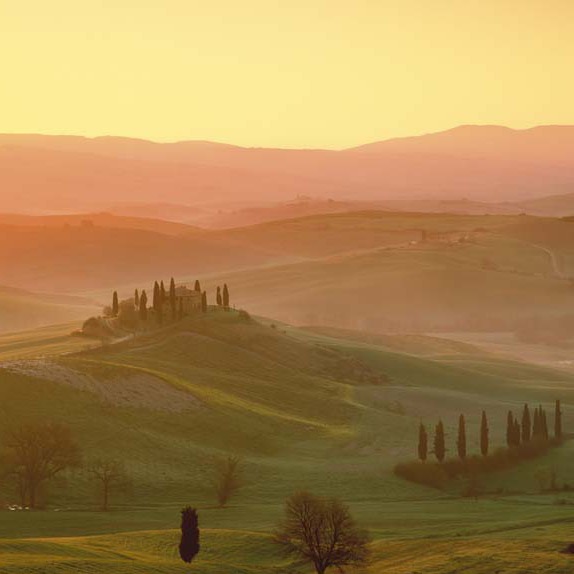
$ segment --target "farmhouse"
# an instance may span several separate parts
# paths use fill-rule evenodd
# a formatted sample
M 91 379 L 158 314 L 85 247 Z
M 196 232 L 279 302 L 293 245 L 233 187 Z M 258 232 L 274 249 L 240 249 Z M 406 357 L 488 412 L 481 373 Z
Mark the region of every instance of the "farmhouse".
M 190 314 L 201 311 L 201 307 L 202 297 L 201 292 L 189 289 L 187 286 L 177 286 L 175 290 L 176 302 L 176 309 L 180 309 L 180 303 L 184 314 Z

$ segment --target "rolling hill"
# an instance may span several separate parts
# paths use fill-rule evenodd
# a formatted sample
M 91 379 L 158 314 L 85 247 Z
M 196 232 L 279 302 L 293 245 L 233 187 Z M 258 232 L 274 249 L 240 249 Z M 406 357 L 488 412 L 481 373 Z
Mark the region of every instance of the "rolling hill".
M 573 470 L 570 441 L 544 458 L 486 478 L 485 488 L 497 494 L 470 501 L 457 495 L 465 484 L 454 484 L 447 494 L 400 480 L 391 473 L 395 461 L 412 457 L 419 419 L 431 424 L 440 417 L 445 421 L 450 446 L 459 412 L 467 414 L 470 451 L 476 451 L 480 410 L 485 408 L 490 416 L 492 445 L 503 444 L 506 410 L 520 410 L 524 401 L 549 406 L 558 394 L 563 402 L 567 430 L 573 422 L 573 374 L 490 355 L 474 347 L 422 337 L 373 340 L 360 334 L 305 331 L 282 325 L 272 327 L 269 319 L 249 320 L 234 312 L 211 311 L 119 344 L 58 357 L 35 359 L 26 352 L 27 334 L 0 366 L 0 405 L 9 405 L 0 424 L 1 432 L 17 421 L 56 420 L 68 423 L 84 449 L 86 461 L 103 454 L 123 458 L 135 487 L 132 495 L 115 497 L 113 514 L 97 512 L 88 476 L 82 471 L 51 487 L 50 512 L 0 512 L 0 551 L 5 574 L 40 571 L 44 574 L 108 570 L 124 574 L 141 574 L 150 570 L 170 574 L 182 570 L 176 554 L 178 513 L 182 504 L 191 503 L 199 508 L 203 548 L 196 565 L 201 572 L 260 573 L 307 572 L 278 553 L 268 534 L 280 518 L 284 496 L 302 487 L 344 499 L 374 537 L 372 572 L 411 573 L 413 567 L 426 574 L 456 567 L 478 574 L 487 574 L 485 567 L 516 568 L 525 558 L 561 574 L 568 572 L 570 558 L 557 553 L 569 539 L 571 494 L 563 493 L 564 505 L 553 504 L 554 496 L 538 494 L 537 468 L 552 465 L 563 482 Z M 214 508 L 208 484 L 213 459 L 231 453 L 243 457 L 245 487 L 227 509 Z M 511 479 L 514 491 L 497 491 Z M 2 496 L 10 501 L 10 490 L 2 489 Z M 36 354 L 44 354 L 35 340 Z
M 108 209 L 111 203 L 167 202 L 188 205 L 217 205 L 221 208 L 230 203 L 283 201 L 300 195 L 341 200 L 437 199 L 448 200 L 467 198 L 476 201 L 513 201 L 573 192 L 572 167 L 574 128 L 570 126 L 543 126 L 529 130 L 515 130 L 494 126 L 461 126 L 441 133 L 376 143 L 348 150 L 300 150 L 245 148 L 208 142 L 159 143 L 116 137 L 94 138 L 8 134 L 0 135 L 0 185 L 3 189 L 0 210 L 41 212 L 47 210 L 83 211 Z
M 135 287 L 148 289 L 155 279 L 190 281 L 200 278 L 211 299 L 217 285 L 226 282 L 231 286 L 233 303 L 263 315 L 298 324 L 314 324 L 383 331 L 515 330 L 521 321 L 539 316 L 571 315 L 572 289 L 569 279 L 574 273 L 574 226 L 570 221 L 526 216 L 426 214 L 369 211 L 310 216 L 231 229 L 205 231 L 166 223 L 167 233 L 131 228 L 135 220 L 116 217 L 110 219 L 116 227 L 80 224 L 84 216 L 75 217 L 80 225 L 39 225 L 3 226 L 0 236 L 0 264 L 16 287 L 56 292 L 89 293 L 98 300 L 108 302 L 110 290 L 118 289 L 122 298 L 131 295 Z M 142 219 L 145 225 L 158 229 L 162 224 Z
M 93 301 L 83 298 L 70 296 L 35 293 L 11 287 L 0 286 L 0 332 L 16 331 L 75 320 L 80 321 L 97 309 L 97 304 Z

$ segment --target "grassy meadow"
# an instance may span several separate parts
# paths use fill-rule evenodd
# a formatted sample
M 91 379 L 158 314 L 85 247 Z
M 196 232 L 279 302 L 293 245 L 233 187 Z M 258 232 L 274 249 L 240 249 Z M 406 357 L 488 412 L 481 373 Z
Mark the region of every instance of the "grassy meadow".
M 447 454 L 453 454 L 457 417 L 462 411 L 467 419 L 470 452 L 478 452 L 478 425 L 482 408 L 489 414 L 492 446 L 504 444 L 506 410 L 541 403 L 551 412 L 554 398 L 562 399 L 566 431 L 574 425 L 574 375 L 565 370 L 537 365 L 484 350 L 476 344 L 426 336 L 380 336 L 334 329 L 300 329 L 265 319 L 247 320 L 234 312 L 211 311 L 121 343 L 96 348 L 76 347 L 78 339 L 65 337 L 66 326 L 33 335 L 29 333 L 2 339 L 4 366 L 0 371 L 1 432 L 19 421 L 52 420 L 68 422 L 82 448 L 86 462 L 103 454 L 124 460 L 133 482 L 133 491 L 112 498 L 112 511 L 100 513 L 93 483 L 82 469 L 52 483 L 44 511 L 0 511 L 0 570 L 1 574 L 86 572 L 137 573 L 159 572 L 306 573 L 310 571 L 281 555 L 271 541 L 271 532 L 280 520 L 284 498 L 298 488 L 340 498 L 349 504 L 357 520 L 371 531 L 373 558 L 369 572 L 414 573 L 571 572 L 573 559 L 557 552 L 570 541 L 574 527 L 574 495 L 567 492 L 541 495 L 537 475 L 553 467 L 561 485 L 574 479 L 573 445 L 570 441 L 541 458 L 482 478 L 483 495 L 476 500 L 461 497 L 466 481 L 453 481 L 442 491 L 402 481 L 391 473 L 395 462 L 414 458 L 419 420 L 432 427 L 441 416 L 447 429 Z M 245 485 L 227 508 L 217 508 L 210 486 L 213 459 L 231 454 L 243 459 Z M 186 503 L 199 508 L 203 550 L 189 569 L 177 557 L 179 510 Z M 0 491 L 4 505 L 16 499 L 6 483 Z

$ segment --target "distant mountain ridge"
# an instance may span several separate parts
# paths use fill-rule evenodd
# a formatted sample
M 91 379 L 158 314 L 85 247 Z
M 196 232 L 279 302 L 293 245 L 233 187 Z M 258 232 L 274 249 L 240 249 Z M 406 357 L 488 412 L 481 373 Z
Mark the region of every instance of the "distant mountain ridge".
M 0 135 L 0 211 L 44 211 L 48 210 L 91 211 L 107 207 L 111 202 L 126 203 L 158 202 L 188 205 L 223 205 L 233 202 L 263 202 L 284 201 L 302 194 L 317 198 L 341 200 L 449 200 L 466 198 L 475 201 L 520 201 L 547 196 L 574 193 L 574 126 L 542 126 L 525 130 L 515 130 L 498 126 L 461 126 L 450 130 L 409 138 L 391 139 L 345 150 L 245 148 L 231 145 L 197 141 L 162 143 L 119 137 L 86 137 L 12 134 Z

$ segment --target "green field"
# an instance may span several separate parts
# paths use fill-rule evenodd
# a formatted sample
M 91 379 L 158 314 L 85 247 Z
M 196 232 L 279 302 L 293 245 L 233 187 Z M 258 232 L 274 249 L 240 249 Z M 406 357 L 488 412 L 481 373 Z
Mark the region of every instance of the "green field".
M 263 573 L 310 572 L 279 555 L 269 535 L 281 517 L 284 498 L 298 488 L 339 497 L 350 505 L 357 519 L 374 536 L 372 572 L 443 574 L 454 572 L 571 572 L 573 559 L 557 552 L 569 542 L 574 525 L 573 494 L 540 494 L 536 476 L 540 469 L 555 468 L 559 484 L 574 482 L 574 444 L 569 441 L 546 456 L 482 479 L 485 494 L 476 501 L 460 497 L 466 482 L 454 481 L 444 492 L 409 483 L 392 475 L 395 462 L 413 458 L 418 423 L 422 418 L 430 427 L 441 416 L 446 424 L 448 448 L 452 452 L 458 413 L 463 412 L 468 420 L 469 450 L 477 452 L 480 410 L 488 411 L 493 445 L 503 445 L 507 409 L 519 410 L 525 401 L 551 408 L 555 397 L 563 400 L 565 430 L 573 428 L 574 374 L 486 352 L 475 345 L 426 336 L 380 336 L 324 329 L 302 330 L 262 319 L 246 322 L 238 314 L 212 311 L 125 343 L 87 350 L 56 327 L 34 337 L 29 333 L 2 340 L 3 359 L 20 359 L 0 371 L 0 424 L 2 432 L 18 421 L 55 420 L 69 423 L 82 447 L 86 461 L 104 454 L 124 459 L 134 483 L 133 494 L 114 498 L 111 512 L 98 512 L 94 489 L 85 472 L 77 471 L 51 485 L 49 502 L 44 511 L 0 511 L 0 573 L 114 572 L 119 574 L 187 571 L 177 556 L 179 509 L 184 503 L 198 506 L 202 530 L 202 552 L 192 568 L 196 572 Z M 230 453 L 243 457 L 245 486 L 227 509 L 216 508 L 208 485 L 213 459 Z M 0 492 L 5 504 L 16 500 L 6 484 Z

